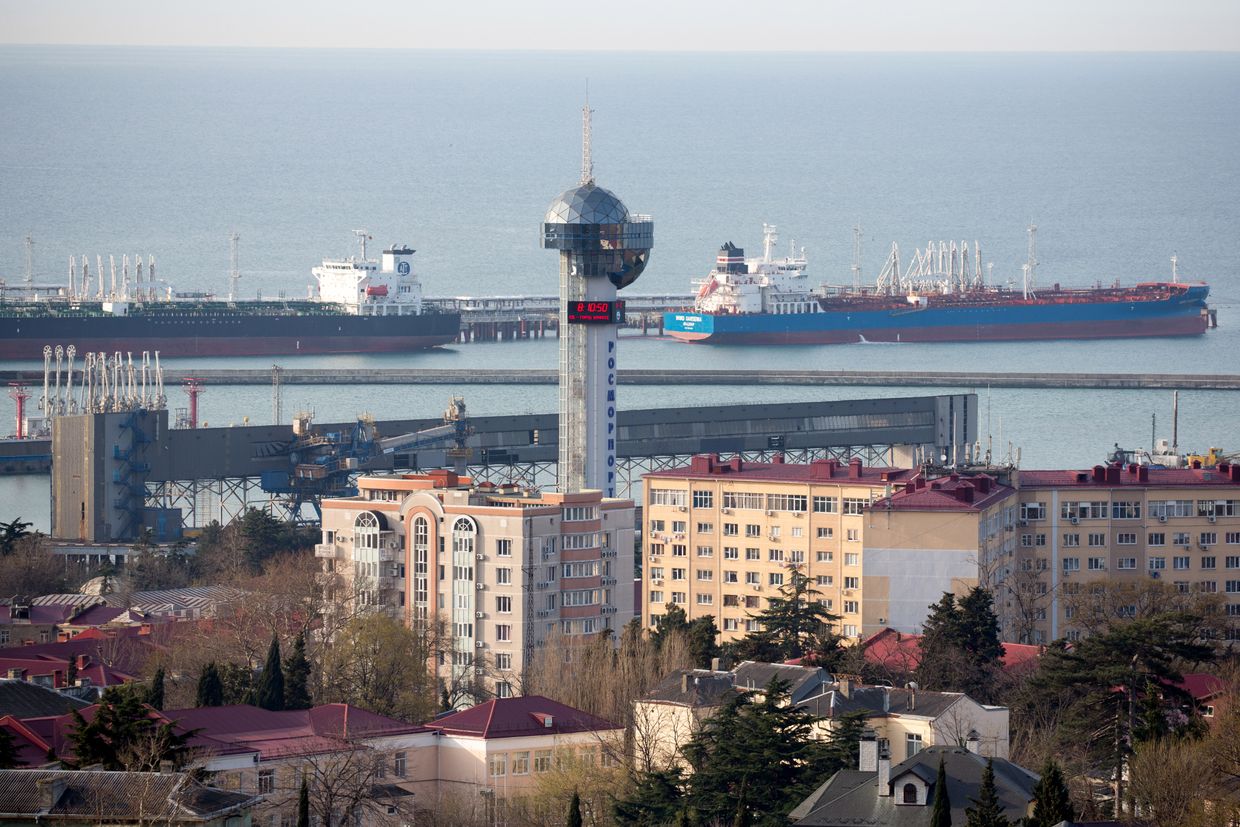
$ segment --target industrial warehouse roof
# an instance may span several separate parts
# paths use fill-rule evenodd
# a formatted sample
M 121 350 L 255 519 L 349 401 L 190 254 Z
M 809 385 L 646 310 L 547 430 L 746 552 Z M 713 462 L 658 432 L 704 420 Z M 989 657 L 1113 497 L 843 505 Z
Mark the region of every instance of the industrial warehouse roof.
M 497 699 L 439 718 L 427 725 L 446 734 L 478 737 L 486 739 L 572 733 L 622 729 L 619 725 L 542 696 L 527 696 Z
M 845 465 L 835 460 L 816 460 L 806 464 L 786 463 L 779 459 L 770 463 L 746 462 L 737 457 L 725 462 L 714 454 L 694 456 L 689 466 L 647 473 L 644 477 L 655 479 L 713 479 L 724 478 L 751 481 L 851 484 L 873 486 L 880 486 L 906 481 L 914 472 L 908 469 L 885 467 L 863 466 L 858 459 Z

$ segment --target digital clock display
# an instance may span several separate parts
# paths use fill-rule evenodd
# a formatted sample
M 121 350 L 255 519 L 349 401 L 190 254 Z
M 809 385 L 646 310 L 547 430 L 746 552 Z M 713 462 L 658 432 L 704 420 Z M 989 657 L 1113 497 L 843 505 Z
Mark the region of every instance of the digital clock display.
M 616 324 L 623 323 L 625 319 L 624 302 L 616 299 L 616 301 L 584 301 L 570 302 L 567 309 L 567 321 L 571 323 L 598 324 Z

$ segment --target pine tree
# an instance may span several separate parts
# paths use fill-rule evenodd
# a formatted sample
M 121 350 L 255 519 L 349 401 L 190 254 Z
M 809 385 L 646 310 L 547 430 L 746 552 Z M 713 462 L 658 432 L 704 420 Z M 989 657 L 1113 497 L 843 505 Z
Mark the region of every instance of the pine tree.
M 196 707 L 211 707 L 223 705 L 223 683 L 216 663 L 212 661 L 207 663 L 200 674 L 197 688 Z
M 273 636 L 265 665 L 256 689 L 255 705 L 267 710 L 278 711 L 284 709 L 285 688 L 278 637 Z
M 298 799 L 296 827 L 310 827 L 310 813 L 308 787 L 307 780 L 303 774 L 300 786 Z
M 992 760 L 988 760 L 983 775 L 978 798 L 973 800 L 975 807 L 966 808 L 966 827 L 1011 827 L 1011 823 L 1004 814 L 1003 808 L 998 799 Z
M 298 634 L 291 654 L 284 664 L 285 698 L 284 708 L 292 710 L 307 709 L 313 706 L 309 690 L 310 666 L 305 650 L 305 632 Z
M 951 810 L 944 759 L 940 756 L 935 787 L 935 795 L 930 820 L 930 827 L 952 827 Z
M 165 702 L 165 689 L 166 673 L 164 668 L 161 664 L 156 670 L 152 678 L 151 684 L 146 693 L 146 703 L 155 710 L 162 710 Z
M 751 823 L 751 813 L 747 798 L 747 779 L 743 778 L 737 798 L 736 813 L 732 823 L 732 827 L 748 827 Z
M 648 827 L 652 825 L 664 825 L 672 822 L 682 807 L 683 796 L 682 789 L 683 779 L 679 768 L 673 767 L 667 770 L 655 770 L 641 775 L 632 792 L 627 797 L 617 800 L 613 807 L 613 814 L 617 823 L 626 827 Z
M 739 657 L 768 662 L 779 662 L 802 657 L 812 652 L 828 661 L 832 652 L 839 649 L 841 638 L 832 630 L 839 617 L 831 613 L 817 600 L 818 590 L 814 589 L 809 577 L 797 566 L 792 566 L 778 597 L 768 598 L 768 606 L 753 618 L 760 623 L 760 628 L 734 644 L 734 651 Z
M 158 722 L 137 692 L 125 686 L 106 690 L 90 723 L 77 711 L 72 712 L 73 725 L 68 735 L 75 766 L 80 768 L 99 764 L 104 770 L 155 771 L 168 759 L 178 764 L 184 754 L 186 741 L 191 733 L 176 733 L 171 724 Z
M 18 761 L 17 750 L 10 732 L 5 727 L 0 727 L 0 769 L 11 769 L 18 766 Z
M 583 821 L 580 798 L 578 793 L 575 789 L 572 798 L 569 804 L 566 823 L 566 827 L 582 827 Z
M 1063 821 L 1071 821 L 1075 816 L 1067 786 L 1061 770 L 1053 759 L 1048 758 L 1043 766 L 1040 779 L 1034 790 L 1032 815 L 1027 819 L 1025 827 L 1053 827 Z
M 994 681 L 1003 655 L 1003 647 L 999 637 L 999 626 L 990 592 L 981 587 L 975 587 L 960 599 L 947 592 L 932 606 L 923 627 L 920 660 L 917 670 L 918 682 L 926 689 L 960 691 L 979 701 L 991 700 L 995 693 Z

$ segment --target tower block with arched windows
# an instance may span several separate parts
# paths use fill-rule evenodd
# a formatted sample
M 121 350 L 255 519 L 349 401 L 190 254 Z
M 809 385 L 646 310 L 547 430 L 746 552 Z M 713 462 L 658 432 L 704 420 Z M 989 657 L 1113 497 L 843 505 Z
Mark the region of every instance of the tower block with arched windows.
M 357 610 L 384 611 L 414 627 L 444 631 L 451 641 L 438 668 L 440 682 L 456 707 L 512 693 L 528 656 L 550 635 L 588 636 L 610 629 L 617 633 L 633 617 L 633 501 L 606 498 L 596 489 L 574 493 L 540 492 L 511 485 L 478 484 L 447 470 L 428 474 L 360 478 L 358 496 L 323 501 L 322 541 L 314 549 L 330 579 L 333 601 L 343 614 Z

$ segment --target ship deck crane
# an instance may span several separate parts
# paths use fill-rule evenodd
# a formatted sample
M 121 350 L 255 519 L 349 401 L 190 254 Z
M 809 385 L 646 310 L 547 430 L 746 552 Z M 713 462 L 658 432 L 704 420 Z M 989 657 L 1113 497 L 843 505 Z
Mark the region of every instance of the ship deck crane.
M 453 397 L 444 415 L 444 424 L 424 430 L 382 438 L 371 417 L 359 417 L 350 429 L 335 431 L 318 431 L 313 427 L 311 414 L 303 413 L 294 418 L 292 440 L 265 448 L 263 457 L 288 456 L 288 469 L 263 472 L 260 485 L 265 493 L 281 496 L 291 522 L 301 522 L 304 505 L 312 506 L 317 517 L 321 519 L 321 500 L 326 497 L 348 497 L 357 495 L 356 475 L 377 459 L 401 450 L 451 443 L 447 452 L 458 472 L 462 472 L 471 452 L 466 443 L 473 430 L 468 418 L 463 397 Z

